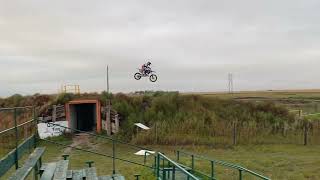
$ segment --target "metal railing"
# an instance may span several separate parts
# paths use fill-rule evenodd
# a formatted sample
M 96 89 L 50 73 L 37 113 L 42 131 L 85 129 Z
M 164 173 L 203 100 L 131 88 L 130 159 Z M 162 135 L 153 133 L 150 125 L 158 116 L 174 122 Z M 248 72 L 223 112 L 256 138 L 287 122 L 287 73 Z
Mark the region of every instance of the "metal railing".
M 15 145 L 13 150 L 0 159 L 0 165 L 4 166 L 0 169 L 0 177 L 3 176 L 15 163 L 15 168 L 18 169 L 19 167 L 19 160 L 30 146 L 35 147 L 36 147 L 36 139 L 34 135 L 35 134 L 33 134 L 26 138 L 26 140 L 19 144 L 19 143 L 23 138 L 19 137 L 19 132 L 18 128 L 34 123 L 36 129 L 37 128 L 36 115 L 36 111 L 35 107 L 31 106 L 28 106 L 24 107 L 2 108 L 0 108 L 0 112 L 7 112 L 12 113 L 14 126 L 10 128 L 0 131 L 0 136 L 7 134 L 10 132 L 14 131 L 14 138 L 13 140 Z M 32 115 L 33 117 L 31 120 L 18 124 L 18 117 L 20 113 L 23 110 L 27 110 L 32 111 Z M 5 146 L 2 146 L 3 150 L 4 150 Z M 7 139 L 10 140 L 12 139 Z
M 155 167 L 156 175 L 159 180 L 173 180 L 177 179 L 194 180 L 199 180 L 199 178 L 198 178 L 191 173 L 184 167 L 183 167 L 163 154 L 159 152 L 158 152 L 156 157 L 155 158 L 155 162 L 156 166 Z
M 257 173 L 253 171 L 238 165 L 222 161 L 218 160 L 214 160 L 203 156 L 197 155 L 188 152 L 180 151 L 182 150 L 177 150 L 176 153 L 177 162 L 180 163 L 181 155 L 186 155 L 191 158 L 191 167 L 189 167 L 185 165 L 180 165 L 183 166 L 186 168 L 190 168 L 192 173 L 196 174 L 200 174 L 199 175 L 209 179 L 213 180 L 217 179 L 215 171 L 215 166 L 218 165 L 236 170 L 237 170 L 239 174 L 239 180 L 242 180 L 243 178 L 244 173 L 247 173 L 258 178 L 265 180 L 269 180 L 271 179 L 267 177 Z M 210 162 L 211 166 L 211 174 L 209 175 L 199 170 L 196 170 L 195 165 L 195 160 L 197 159 L 204 160 Z

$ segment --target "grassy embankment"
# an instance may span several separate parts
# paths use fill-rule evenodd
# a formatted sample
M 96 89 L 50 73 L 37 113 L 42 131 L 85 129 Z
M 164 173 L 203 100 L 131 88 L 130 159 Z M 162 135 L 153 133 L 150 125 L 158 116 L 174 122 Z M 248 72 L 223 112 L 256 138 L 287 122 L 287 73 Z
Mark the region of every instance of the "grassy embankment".
M 313 145 L 305 147 L 298 145 L 302 143 L 301 126 L 296 123 L 296 119 L 289 114 L 286 108 L 259 100 L 260 102 L 254 102 L 238 101 L 228 98 L 205 97 L 189 95 L 183 96 L 173 93 L 157 93 L 153 95 L 128 97 L 122 94 L 114 95 L 112 99 L 113 106 L 122 116 L 121 126 L 122 130 L 118 137 L 135 143 L 148 145 L 156 149 L 161 149 L 173 157 L 173 149 L 180 145 L 185 149 L 214 158 L 240 164 L 245 167 L 269 176 L 273 179 L 319 179 L 319 146 Z M 75 151 L 71 151 L 71 166 L 75 168 L 83 168 L 85 160 L 96 160 L 99 174 L 111 174 L 111 159 L 103 159 L 91 154 Z M 120 172 L 130 178 L 136 171 L 143 172 L 149 179 L 151 174 L 141 168 L 118 162 L 117 166 Z M 45 143 L 47 150 L 45 161 L 55 160 L 60 156 L 61 148 L 56 146 Z M 132 123 L 136 122 L 141 122 L 151 127 L 151 131 L 137 133 Z M 237 123 L 238 146 L 231 146 L 233 122 Z M 218 168 L 220 179 L 230 179 L 230 175 L 237 177 L 234 172 Z M 128 158 L 136 158 L 131 151 L 124 147 L 118 147 L 118 153 Z M 104 153 L 106 149 L 111 149 L 109 144 L 100 144 L 96 148 Z M 314 143 L 318 143 L 315 139 L 319 139 L 319 134 L 317 130 L 312 136 Z M 206 170 L 206 163 L 200 162 L 199 168 Z M 99 97 L 105 101 L 106 93 Z M 286 143 L 291 143 L 297 145 L 290 145 Z

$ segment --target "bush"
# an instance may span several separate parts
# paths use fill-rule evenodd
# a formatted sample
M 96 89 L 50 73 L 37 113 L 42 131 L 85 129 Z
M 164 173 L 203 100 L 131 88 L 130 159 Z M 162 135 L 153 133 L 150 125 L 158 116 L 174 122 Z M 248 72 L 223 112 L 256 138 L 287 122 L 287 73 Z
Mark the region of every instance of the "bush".
M 54 103 L 55 104 L 64 104 L 74 99 L 75 97 L 75 95 L 71 93 L 62 93 L 58 95 Z
M 232 136 L 233 124 L 237 123 L 238 134 L 241 138 L 240 142 L 245 143 L 257 142 L 264 135 L 282 135 L 286 125 L 293 126 L 294 119 L 285 108 L 277 106 L 271 103 L 255 103 L 241 102 L 233 100 L 227 100 L 191 95 L 179 95 L 179 93 L 172 93 L 158 92 L 151 96 L 147 94 L 143 96 L 127 96 L 123 94 L 117 94 L 112 98 L 113 108 L 118 111 L 121 117 L 121 131 L 119 136 L 127 140 L 131 140 L 136 143 L 145 144 L 155 144 L 156 135 L 158 137 L 157 144 L 203 144 L 207 145 L 220 144 L 231 144 Z M 147 132 L 139 131 L 138 135 L 133 124 L 137 122 L 143 123 L 152 128 Z M 257 140 L 253 139 L 257 135 Z

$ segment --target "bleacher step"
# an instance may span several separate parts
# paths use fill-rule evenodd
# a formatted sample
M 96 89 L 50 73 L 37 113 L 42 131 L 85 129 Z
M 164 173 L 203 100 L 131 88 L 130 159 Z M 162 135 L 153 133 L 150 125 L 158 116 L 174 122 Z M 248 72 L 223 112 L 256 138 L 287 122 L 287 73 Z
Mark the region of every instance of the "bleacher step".
M 57 164 L 56 170 L 54 174 L 54 180 L 66 180 L 67 177 L 67 173 L 69 164 L 69 160 L 60 160 Z
M 98 180 L 125 180 L 124 176 L 123 176 L 119 174 L 114 174 L 116 175 L 108 176 L 100 176 L 99 175 Z
M 72 180 L 84 180 L 82 179 L 86 177 L 85 171 L 83 170 L 72 170 Z
M 73 172 L 72 170 L 68 170 L 67 172 L 67 176 L 66 179 L 68 180 L 72 180 Z
M 17 180 L 26 179 L 26 178 L 29 174 L 32 171 L 33 167 L 38 166 L 38 163 L 43 154 L 44 154 L 45 148 L 41 147 L 37 148 L 36 148 L 33 153 L 29 156 L 24 165 L 16 171 L 15 171 L 14 175 L 13 175 L 8 179 L 13 180 Z
M 41 171 L 43 171 L 41 178 L 41 180 L 52 180 L 56 169 L 57 164 L 55 163 L 47 163 L 49 164 L 44 164 L 46 165 L 41 167 Z
M 89 168 L 85 169 L 86 176 L 86 180 L 98 180 L 97 173 L 96 172 L 96 168 L 94 167 Z
M 113 180 L 112 176 L 100 176 L 99 175 L 98 180 Z

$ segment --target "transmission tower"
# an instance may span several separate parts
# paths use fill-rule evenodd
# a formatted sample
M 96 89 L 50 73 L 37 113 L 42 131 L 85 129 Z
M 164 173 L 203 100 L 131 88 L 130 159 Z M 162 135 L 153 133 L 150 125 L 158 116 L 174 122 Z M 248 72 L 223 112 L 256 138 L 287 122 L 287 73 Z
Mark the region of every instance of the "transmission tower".
M 234 91 L 233 88 L 233 75 L 234 74 L 230 73 L 228 75 L 228 91 L 231 95 Z
M 107 93 L 111 93 L 108 91 L 110 90 L 109 87 L 109 66 L 107 66 Z

